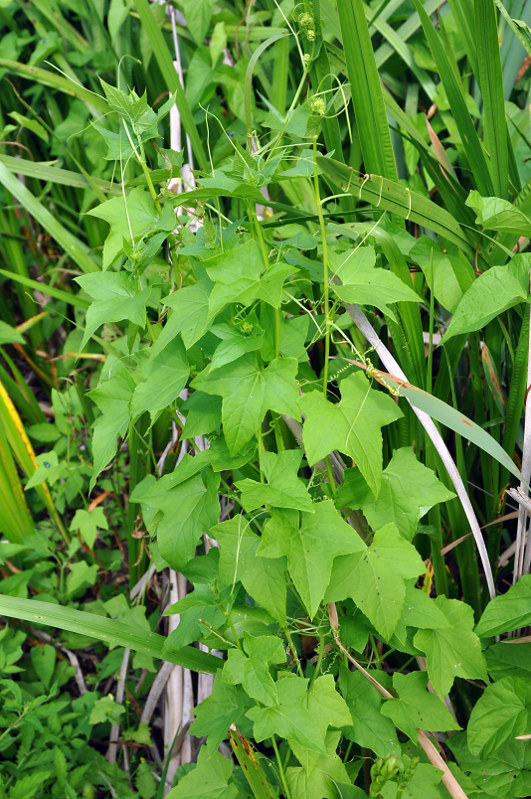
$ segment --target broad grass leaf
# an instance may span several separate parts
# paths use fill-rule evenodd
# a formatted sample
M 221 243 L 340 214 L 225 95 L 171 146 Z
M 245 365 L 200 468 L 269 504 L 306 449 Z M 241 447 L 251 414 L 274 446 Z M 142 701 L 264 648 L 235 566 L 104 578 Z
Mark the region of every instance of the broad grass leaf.
M 388 640 L 392 635 L 403 611 L 406 593 L 406 580 L 415 578 L 424 571 L 425 567 L 416 549 L 400 535 L 394 524 L 388 524 L 375 533 L 372 544 L 356 554 L 339 558 L 335 561 L 329 585 L 324 598 L 325 602 L 336 602 L 350 597 L 369 619 L 379 634 Z
M 314 391 L 304 394 L 298 402 L 306 418 L 303 427 L 303 438 L 308 461 L 311 466 L 335 449 L 348 455 L 354 459 L 373 493 L 377 495 L 380 488 L 382 469 L 382 442 L 381 427 L 390 423 L 401 417 L 402 413 L 390 397 L 372 388 L 363 374 L 359 372 L 344 379 L 341 383 L 341 401 L 337 404 L 329 403 L 320 392 Z
M 419 630 L 414 639 L 414 645 L 426 654 L 428 675 L 433 686 L 440 696 L 445 696 L 451 688 L 456 677 L 487 680 L 486 666 L 479 639 L 473 631 L 474 621 L 472 608 L 465 603 L 439 595 L 435 601 L 450 623 L 449 627 L 444 628 Z
M 24 339 L 22 334 L 15 328 L 5 322 L 0 320 L 0 345 L 16 342 L 16 343 L 24 344 Z
M 114 646 L 124 646 L 160 659 L 164 642 L 164 637 L 155 633 L 147 632 L 125 623 L 99 615 L 48 602 L 8 596 L 0 593 L 0 612 L 4 617 L 22 619 L 37 624 L 42 624 L 87 636 Z M 222 665 L 222 661 L 215 657 L 192 647 L 186 647 L 172 655 L 171 662 L 177 663 L 189 669 L 214 673 Z
M 507 677 L 487 686 L 483 694 L 472 709 L 467 730 L 467 736 L 468 746 L 472 754 L 486 758 L 494 753 L 517 736 L 528 732 L 528 711 L 531 706 L 531 693 L 528 682 L 518 679 Z
M 301 513 L 291 510 L 275 510 L 270 520 L 265 524 L 258 553 L 263 556 L 276 558 L 286 555 L 288 562 L 288 570 L 295 586 L 311 618 L 315 615 L 329 583 L 334 559 L 339 556 L 363 550 L 364 544 L 355 531 L 339 515 L 331 501 L 326 500 L 315 504 L 314 513 Z
M 399 390 L 399 395 L 407 398 L 411 404 L 423 411 L 435 419 L 474 443 L 494 458 L 512 474 L 521 480 L 522 476 L 510 457 L 495 439 L 481 427 L 461 412 L 443 401 L 439 398 L 419 388 L 392 375 L 378 371 L 378 373 L 385 382 L 395 386 Z
M 381 713 L 391 719 L 395 725 L 409 736 L 416 743 L 418 729 L 434 731 L 448 731 L 461 729 L 440 698 L 429 692 L 427 688 L 428 679 L 425 672 L 412 672 L 408 674 L 401 674 L 397 672 L 393 677 L 393 685 L 399 697 L 390 699 L 382 705 Z
M 453 336 L 481 329 L 502 312 L 518 303 L 526 300 L 529 292 L 529 284 L 531 264 L 531 255 L 523 253 L 514 256 L 507 266 L 494 266 L 479 276 L 464 294 L 457 307 L 443 338 L 444 344 Z
M 484 638 L 497 635 L 501 633 L 511 631 L 531 624 L 531 575 L 523 575 L 517 583 L 509 588 L 505 594 L 496 597 L 488 603 L 475 629 L 476 634 Z

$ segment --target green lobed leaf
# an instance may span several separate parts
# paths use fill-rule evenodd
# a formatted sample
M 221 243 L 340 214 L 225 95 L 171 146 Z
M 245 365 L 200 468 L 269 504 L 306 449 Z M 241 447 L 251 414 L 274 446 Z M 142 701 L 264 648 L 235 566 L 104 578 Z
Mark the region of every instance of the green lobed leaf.
M 348 455 L 355 461 L 373 493 L 377 495 L 381 484 L 382 466 L 382 442 L 381 427 L 399 418 L 403 415 L 390 397 L 373 389 L 362 373 L 358 372 L 347 377 L 340 384 L 341 402 L 334 405 L 324 398 L 321 392 L 313 391 L 305 394 L 298 400 L 305 417 L 303 428 L 303 438 L 307 459 L 311 466 L 335 449 Z
M 277 454 L 272 452 L 264 452 L 260 460 L 260 467 L 267 483 L 255 481 L 248 478 L 235 483 L 236 488 L 241 491 L 241 499 L 244 509 L 249 512 L 263 505 L 269 505 L 279 508 L 289 508 L 309 513 L 314 513 L 314 506 L 304 483 L 297 475 L 302 457 L 302 450 L 286 450 Z
M 160 354 L 151 358 L 142 365 L 142 380 L 137 385 L 131 398 L 131 417 L 134 422 L 143 413 L 149 410 L 152 425 L 158 414 L 167 407 L 172 405 L 186 385 L 189 374 L 189 368 L 185 350 L 181 338 L 176 336 Z
M 236 785 L 228 785 L 233 769 L 233 762 L 217 751 L 204 746 L 200 748 L 196 767 L 180 779 L 177 785 L 167 795 L 168 799 L 238 799 L 240 793 Z
M 355 531 L 338 514 L 331 501 L 326 500 L 315 504 L 314 513 L 301 513 L 291 510 L 274 510 L 271 518 L 264 526 L 258 553 L 264 557 L 269 558 L 287 557 L 288 570 L 295 586 L 311 618 L 315 616 L 330 579 L 334 559 L 341 555 L 363 551 L 364 544 Z
M 372 528 L 377 529 L 390 522 L 394 523 L 402 536 L 411 541 L 416 533 L 418 521 L 433 505 L 450 500 L 455 496 L 453 492 L 448 490 L 441 481 L 437 479 L 433 471 L 421 464 L 410 447 L 404 447 L 394 451 L 391 461 L 383 472 L 380 490 L 377 497 L 373 495 L 357 469 L 346 469 L 345 474 L 345 482 L 339 487 L 336 502 L 339 506 L 345 505 L 362 510 Z
M 345 736 L 359 745 L 371 749 L 380 757 L 385 757 L 389 754 L 399 756 L 400 748 L 394 725 L 389 718 L 381 714 L 382 698 L 375 687 L 359 671 L 350 671 L 341 663 L 339 675 L 339 686 L 351 714 L 351 725 L 345 729 Z
M 383 268 L 376 268 L 376 254 L 374 248 L 370 246 L 362 246 L 345 253 L 330 253 L 330 264 L 337 278 L 341 279 L 341 285 L 331 285 L 334 292 L 343 302 L 374 305 L 395 320 L 395 315 L 388 305 L 397 302 L 420 302 L 420 297 L 415 291 L 392 272 Z
M 213 525 L 219 516 L 219 502 L 217 494 L 220 478 L 209 469 L 204 479 L 201 474 L 197 474 L 173 486 L 172 475 L 166 475 L 157 481 L 150 475 L 136 486 L 131 497 L 132 501 L 141 503 L 147 510 L 155 509 L 161 512 L 156 518 L 158 546 L 161 554 L 173 568 L 181 570 L 192 558 L 201 535 Z
M 444 731 L 457 730 L 461 728 L 442 701 L 427 689 L 428 678 L 424 672 L 412 672 L 408 674 L 401 674 L 397 672 L 393 677 L 393 686 L 398 694 L 398 699 L 388 699 L 382 706 L 381 713 L 391 719 L 396 726 L 404 732 L 416 743 L 418 729 Z
M 210 531 L 220 545 L 219 577 L 223 584 L 233 587 L 238 579 L 242 583 L 247 593 L 275 619 L 282 623 L 286 620 L 286 581 L 285 577 L 286 565 L 284 557 L 277 558 L 263 557 L 258 551 L 261 539 L 251 529 L 249 520 L 240 514 L 213 527 Z
M 99 474 L 114 456 L 117 448 L 117 438 L 125 435 L 130 421 L 130 413 L 129 406 L 134 387 L 134 382 L 129 370 L 122 369 L 117 375 L 103 382 L 89 393 L 90 397 L 102 413 L 96 420 L 93 427 L 92 447 L 93 459 L 93 472 L 89 487 L 93 487 Z
M 144 328 L 146 317 L 146 311 L 145 307 L 150 295 L 150 289 L 146 288 L 138 291 L 133 278 L 124 272 L 95 272 L 75 279 L 81 287 L 85 291 L 93 298 L 86 315 L 86 325 L 80 348 L 82 350 L 94 332 L 103 324 L 128 320 L 139 327 Z
M 435 601 L 450 623 L 450 627 L 419 630 L 414 639 L 414 645 L 426 654 L 428 676 L 436 692 L 441 696 L 445 696 L 449 691 L 456 677 L 487 680 L 485 661 L 482 652 L 479 638 L 473 631 L 474 621 L 472 608 L 463 602 L 438 595 Z
M 298 365 L 294 358 L 276 358 L 267 367 L 262 367 L 255 353 L 249 353 L 236 361 L 212 372 L 207 369 L 192 382 L 192 386 L 207 394 L 223 396 L 222 417 L 225 436 L 229 450 L 233 454 L 237 453 L 256 433 L 268 409 L 300 419 L 300 414 L 297 404 L 298 393 L 295 379 Z
M 323 601 L 328 603 L 351 598 L 369 619 L 375 628 L 384 638 L 389 639 L 395 630 L 403 611 L 406 593 L 406 580 L 415 578 L 425 570 L 423 562 L 415 548 L 401 537 L 394 524 L 388 524 L 375 533 L 372 544 L 368 547 L 364 545 L 362 551 L 355 554 L 339 558 L 334 562 L 330 582 Z

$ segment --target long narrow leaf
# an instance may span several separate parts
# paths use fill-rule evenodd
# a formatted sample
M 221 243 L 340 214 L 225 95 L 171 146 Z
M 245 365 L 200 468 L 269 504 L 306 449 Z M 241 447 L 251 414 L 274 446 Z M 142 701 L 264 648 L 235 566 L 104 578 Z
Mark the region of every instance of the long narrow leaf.
M 483 118 L 486 148 L 490 158 L 489 165 L 495 194 L 503 199 L 507 197 L 508 177 L 507 129 L 504 106 L 503 82 L 495 10 L 492 0 L 475 0 L 475 24 L 479 83 L 483 99 Z
M 407 398 L 412 405 L 461 435 L 479 447 L 494 458 L 512 474 L 520 480 L 522 480 L 521 472 L 501 446 L 489 433 L 463 414 L 437 397 L 398 377 L 373 369 L 373 374 L 381 381 L 383 385 L 390 384 L 397 390 L 399 395 Z
M 440 37 L 419 0 L 413 0 L 419 14 L 426 38 L 439 72 L 462 142 L 467 159 L 475 179 L 478 189 L 483 196 L 493 196 L 493 186 L 486 160 L 473 122 L 467 107 L 464 95 L 450 62 Z
M 48 210 L 4 164 L 0 162 L 0 183 L 16 198 L 32 217 L 38 221 L 55 241 L 59 244 L 78 266 L 86 273 L 98 271 L 98 267 L 88 253 L 88 248 L 83 244 L 58 221 Z
M 209 170 L 208 160 L 201 141 L 189 104 L 179 80 L 170 52 L 160 29 L 156 22 L 147 0 L 135 0 L 136 7 L 145 32 L 150 42 L 164 80 L 169 91 L 174 95 L 183 126 L 190 139 L 194 153 L 201 168 L 205 171 Z
M 92 637 L 113 646 L 119 645 L 161 659 L 165 636 L 137 629 L 123 622 L 67 607 L 51 603 L 0 594 L 0 615 L 46 625 Z M 223 662 L 219 659 L 191 646 L 186 646 L 171 653 L 171 661 L 191 670 L 214 673 Z
M 447 211 L 421 195 L 401 186 L 396 182 L 384 178 L 378 175 L 362 175 L 356 172 L 350 167 L 329 158 L 317 156 L 318 166 L 339 188 L 372 204 L 383 210 L 387 210 L 402 218 L 411 220 L 455 243 L 469 255 L 474 255 L 474 249 L 467 236 L 453 216 Z
M 13 273 L 0 268 L 0 275 L 30 288 L 41 292 L 46 295 L 63 301 L 77 307 L 85 309 L 90 305 L 89 301 L 82 298 L 77 295 L 71 294 L 63 290 L 48 286 L 45 284 L 24 276 Z
M 391 180 L 397 180 L 397 173 L 389 128 L 386 116 L 382 90 L 366 19 L 362 0 L 337 0 L 342 37 L 356 120 L 365 167 L 368 172 L 376 172 Z
M 75 97 L 86 103 L 88 107 L 106 114 L 109 110 L 109 106 L 105 98 L 81 85 L 50 70 L 43 69 L 7 59 L 0 58 L 0 67 L 9 71 L 17 73 L 30 80 L 52 88 L 71 96 Z
M 70 170 L 66 170 L 49 163 L 35 162 L 28 159 L 14 157 L 0 154 L 0 162 L 6 166 L 12 173 L 18 174 L 48 182 L 50 182 L 77 188 L 90 188 L 90 182 L 81 174 Z M 100 190 L 117 194 L 121 194 L 121 187 L 117 184 L 113 184 L 108 181 L 94 177 L 90 179 Z

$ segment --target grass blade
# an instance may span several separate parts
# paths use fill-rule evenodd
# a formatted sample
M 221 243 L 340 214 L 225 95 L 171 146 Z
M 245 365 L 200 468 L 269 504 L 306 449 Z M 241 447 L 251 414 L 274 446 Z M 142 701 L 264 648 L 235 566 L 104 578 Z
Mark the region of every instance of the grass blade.
M 397 173 L 390 133 L 385 110 L 382 90 L 362 1 L 358 0 L 338 0 L 338 8 L 348 76 L 350 83 L 354 110 L 366 172 L 374 172 L 392 180 L 397 180 Z
M 0 58 L 0 68 L 19 74 L 31 81 L 39 83 L 66 94 L 77 98 L 86 104 L 90 108 L 105 113 L 109 112 L 109 107 L 105 98 L 81 85 L 54 72 L 7 59 Z
M 189 104 L 179 80 L 169 49 L 152 13 L 149 3 L 145 0 L 135 0 L 135 5 L 146 34 L 150 42 L 164 80 L 168 89 L 175 98 L 183 126 L 190 139 L 194 153 L 201 168 L 205 171 L 209 172 L 209 165 Z
M 495 588 L 491 565 L 478 521 L 459 471 L 442 437 L 432 419 L 431 414 L 418 404 L 401 388 L 400 393 L 406 397 L 433 444 L 453 484 L 471 528 L 484 571 L 491 599 L 495 594 Z M 392 369 L 399 379 L 381 372 L 384 381 L 393 382 L 399 388 L 405 383 L 406 377 L 396 360 L 383 343 L 372 326 L 359 307 L 355 305 L 347 305 L 346 309 L 352 319 L 374 349 L 387 369 Z M 417 388 L 417 392 L 435 401 L 438 399 Z M 454 415 L 459 413 L 449 406 L 446 406 Z
M 48 210 L 4 164 L 0 162 L 0 183 L 17 199 L 30 215 L 35 218 L 81 269 L 85 273 L 98 271 L 98 266 L 91 258 L 86 247 L 55 218 Z
M 67 607 L 51 603 L 0 594 L 0 615 L 24 620 L 82 634 L 102 641 L 112 646 L 122 646 L 161 659 L 165 639 L 162 635 L 137 629 L 123 622 Z M 171 653 L 172 662 L 192 670 L 214 673 L 223 662 L 219 659 L 191 646 L 186 646 Z
M 419 0 L 413 0 L 421 21 L 428 44 L 438 69 L 462 142 L 465 154 L 476 182 L 478 189 L 483 196 L 493 196 L 493 185 L 484 153 L 473 122 L 467 107 L 464 95 L 440 37 Z
M 495 195 L 506 200 L 508 184 L 508 162 L 507 129 L 504 105 L 503 82 L 495 12 L 492 0 L 475 0 L 475 26 L 477 50 L 478 76 L 483 102 L 483 119 L 486 149 L 490 156 L 489 166 Z
M 317 156 L 317 163 L 323 174 L 329 177 L 340 189 L 380 208 L 391 212 L 404 219 L 409 219 L 455 243 L 472 257 L 475 251 L 467 236 L 453 216 L 447 211 L 423 196 L 379 175 L 362 175 L 350 167 L 329 158 Z
M 0 494 L 2 498 L 0 505 L 0 531 L 11 543 L 20 543 L 24 537 L 33 535 L 34 531 L 30 514 L 26 504 L 23 490 L 5 433 L 2 425 L 0 425 Z

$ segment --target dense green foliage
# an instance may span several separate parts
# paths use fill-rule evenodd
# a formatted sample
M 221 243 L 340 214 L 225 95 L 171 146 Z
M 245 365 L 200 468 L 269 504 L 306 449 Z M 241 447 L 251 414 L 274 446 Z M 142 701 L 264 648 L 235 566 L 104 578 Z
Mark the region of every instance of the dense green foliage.
M 0 615 L 0 796 L 243 799 L 526 797 L 531 779 L 530 576 L 531 544 L 526 545 L 526 495 L 531 473 L 531 407 L 527 395 L 531 251 L 530 6 L 521 0 L 373 0 L 176 0 L 174 8 L 138 0 L 1 1 L 0 226 Z M 170 777 L 160 728 L 141 714 L 157 687 L 163 660 L 191 670 L 196 698 L 201 673 L 214 674 L 211 692 L 197 705 L 189 732 L 183 714 L 176 746 L 191 735 L 192 753 Z

